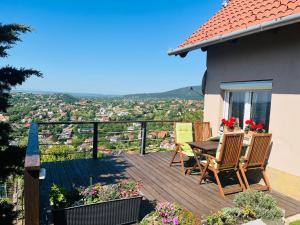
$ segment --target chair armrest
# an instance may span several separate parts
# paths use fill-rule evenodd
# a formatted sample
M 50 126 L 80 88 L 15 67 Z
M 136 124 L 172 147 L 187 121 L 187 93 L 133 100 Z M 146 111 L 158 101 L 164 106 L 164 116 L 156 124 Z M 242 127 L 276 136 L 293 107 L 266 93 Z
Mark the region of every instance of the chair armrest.
M 210 161 L 214 161 L 213 160 L 217 163 L 219 163 L 219 160 L 215 157 L 211 155 L 207 154 L 201 154 L 204 156 Z

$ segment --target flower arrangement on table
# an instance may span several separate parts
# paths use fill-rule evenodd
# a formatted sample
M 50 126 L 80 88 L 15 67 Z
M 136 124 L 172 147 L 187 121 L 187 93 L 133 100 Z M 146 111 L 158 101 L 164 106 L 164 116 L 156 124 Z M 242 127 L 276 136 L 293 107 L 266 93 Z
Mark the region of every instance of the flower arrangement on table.
M 257 123 L 252 119 L 248 120 L 246 120 L 245 123 L 246 123 L 245 132 L 246 134 L 251 135 L 256 132 L 257 133 L 263 133 L 265 132 L 264 125 L 261 123 Z
M 231 132 L 236 130 L 240 130 L 239 124 L 239 120 L 235 118 L 231 117 L 233 118 L 228 119 L 228 120 L 224 118 L 221 121 L 221 127 L 222 127 L 224 132 Z
M 189 224 L 194 225 L 199 225 L 202 223 L 201 222 L 197 216 L 193 213 L 183 208 L 177 204 L 166 202 L 161 202 L 156 205 L 155 211 L 149 214 L 141 221 L 140 225 L 185 225 Z

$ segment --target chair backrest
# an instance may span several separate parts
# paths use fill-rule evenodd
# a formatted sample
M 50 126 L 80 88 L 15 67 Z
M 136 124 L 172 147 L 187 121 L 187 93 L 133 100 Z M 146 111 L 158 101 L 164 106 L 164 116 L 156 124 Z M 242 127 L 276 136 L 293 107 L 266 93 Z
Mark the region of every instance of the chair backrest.
M 265 162 L 267 158 L 272 137 L 272 134 L 253 134 L 249 147 L 248 147 L 246 155 L 245 154 L 246 161 L 244 166 L 247 167 L 264 167 Z
M 195 141 L 197 142 L 201 141 L 205 141 L 206 140 L 212 136 L 211 131 L 210 123 L 208 122 L 204 122 L 196 121 L 194 124 Z
M 236 133 L 227 133 L 223 134 L 223 136 L 220 144 L 221 144 L 219 157 L 218 162 L 218 167 L 216 168 L 222 169 L 226 169 L 237 168 L 239 162 L 241 151 L 243 145 L 244 133 L 240 132 Z
M 181 123 L 175 123 L 174 126 L 174 131 L 175 143 L 183 144 L 189 142 L 193 142 L 193 127 L 192 123 L 183 123 L 179 122 Z

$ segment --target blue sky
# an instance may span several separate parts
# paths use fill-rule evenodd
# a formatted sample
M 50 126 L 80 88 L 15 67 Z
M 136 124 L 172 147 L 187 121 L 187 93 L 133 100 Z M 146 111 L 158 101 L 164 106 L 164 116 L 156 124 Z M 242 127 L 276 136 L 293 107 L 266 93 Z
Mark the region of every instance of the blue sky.
M 0 11 L 1 23 L 22 23 L 30 25 L 34 28 L 34 32 L 22 36 L 23 41 L 10 51 L 10 56 L 1 61 L 0 65 L 11 65 L 29 67 L 43 71 L 44 78 L 31 78 L 19 89 L 26 90 L 118 94 L 164 91 L 186 86 L 199 84 L 206 67 L 206 55 L 200 50 L 191 53 L 185 58 L 167 56 L 167 50 L 177 46 L 220 8 L 222 0 L 85 0 L 0 0 Z

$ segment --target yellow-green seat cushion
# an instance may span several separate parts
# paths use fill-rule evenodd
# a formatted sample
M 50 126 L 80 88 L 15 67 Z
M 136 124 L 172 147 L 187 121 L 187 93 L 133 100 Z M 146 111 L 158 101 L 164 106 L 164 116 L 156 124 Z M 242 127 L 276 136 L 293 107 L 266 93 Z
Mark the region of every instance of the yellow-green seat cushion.
M 190 157 L 194 156 L 193 150 L 192 149 L 189 144 L 185 143 L 186 144 L 182 144 L 181 147 L 183 154 L 184 154 Z
M 221 148 L 222 147 L 223 137 L 225 135 L 222 134 L 220 138 L 216 153 L 216 159 L 219 160 Z
M 175 127 L 176 137 L 176 142 L 180 144 L 188 143 L 193 141 L 193 130 L 192 123 L 176 123 Z

